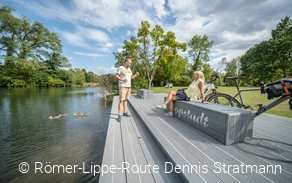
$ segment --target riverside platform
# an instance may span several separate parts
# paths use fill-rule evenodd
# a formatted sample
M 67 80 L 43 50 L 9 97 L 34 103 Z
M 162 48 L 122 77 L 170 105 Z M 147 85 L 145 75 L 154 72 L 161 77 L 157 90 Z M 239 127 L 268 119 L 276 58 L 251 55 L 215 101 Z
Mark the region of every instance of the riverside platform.
M 155 107 L 164 101 L 165 94 L 153 94 L 153 98 L 149 99 L 142 99 L 135 95 L 130 96 L 128 107 L 132 117 L 123 117 L 121 122 L 117 122 L 118 97 L 114 97 L 110 117 L 100 176 L 100 183 L 115 182 L 214 182 L 292 182 L 292 119 L 266 114 L 264 114 L 254 119 L 253 136 L 251 140 L 243 143 L 239 143 L 227 146 L 179 119 L 174 117 L 167 117 L 163 116 L 164 111 Z M 207 105 L 217 105 L 215 104 L 204 104 Z

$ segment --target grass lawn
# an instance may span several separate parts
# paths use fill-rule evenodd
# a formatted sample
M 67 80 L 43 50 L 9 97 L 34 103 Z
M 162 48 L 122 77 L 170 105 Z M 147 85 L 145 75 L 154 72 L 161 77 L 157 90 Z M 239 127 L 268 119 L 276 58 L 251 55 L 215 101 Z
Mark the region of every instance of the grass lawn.
M 267 94 L 260 94 L 260 91 L 252 91 L 250 92 L 242 92 L 242 94 L 245 104 L 253 107 L 254 105 L 259 104 L 267 105 L 276 99 L 268 100 L 267 98 Z M 282 103 L 266 112 L 267 113 L 271 114 L 285 117 L 292 118 L 292 112 L 289 108 L 288 100 L 287 100 Z M 229 94 L 234 95 L 237 93 L 236 87 L 218 87 L 217 91 L 220 92 Z M 165 87 L 153 87 L 153 92 L 156 93 L 169 93 L 169 91 L 174 90 L 176 90 L 184 87 L 163 88 Z M 247 87 L 240 87 L 240 89 L 247 89 Z

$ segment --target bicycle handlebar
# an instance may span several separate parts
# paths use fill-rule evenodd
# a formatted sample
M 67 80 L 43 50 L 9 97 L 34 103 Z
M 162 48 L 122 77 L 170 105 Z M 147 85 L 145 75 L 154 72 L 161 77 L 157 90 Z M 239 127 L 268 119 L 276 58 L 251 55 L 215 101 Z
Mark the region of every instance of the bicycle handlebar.
M 279 84 L 279 82 L 272 82 L 264 84 L 264 82 L 260 82 L 260 86 L 261 94 L 265 94 L 266 92 L 265 86 L 266 87 L 276 84 Z
M 215 78 L 208 82 L 206 83 L 214 83 L 219 77 L 218 73 L 216 73 Z

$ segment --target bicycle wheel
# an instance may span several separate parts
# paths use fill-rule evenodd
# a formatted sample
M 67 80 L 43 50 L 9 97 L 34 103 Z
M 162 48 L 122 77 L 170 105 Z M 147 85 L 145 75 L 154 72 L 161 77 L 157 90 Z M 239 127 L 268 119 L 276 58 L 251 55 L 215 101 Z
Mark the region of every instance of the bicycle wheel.
M 227 94 L 220 93 L 216 93 L 208 97 L 207 101 L 218 104 L 234 107 L 240 108 L 242 107 L 239 101 L 235 98 Z

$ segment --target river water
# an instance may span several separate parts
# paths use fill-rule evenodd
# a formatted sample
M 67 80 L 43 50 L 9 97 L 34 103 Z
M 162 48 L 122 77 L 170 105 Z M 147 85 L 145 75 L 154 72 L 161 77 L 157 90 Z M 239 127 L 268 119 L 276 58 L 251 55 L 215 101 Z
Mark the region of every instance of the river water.
M 99 88 L 56 88 L 50 89 L 44 88 L 22 89 L 5 89 L 1 88 L 0 94 L 0 182 L 97 182 L 100 174 L 94 175 L 93 171 L 98 171 L 97 167 L 101 164 L 107 130 L 110 112 L 111 102 L 107 102 L 103 101 Z M 50 120 L 48 116 L 55 116 L 68 113 L 66 117 Z M 90 113 L 88 116 L 78 117 L 72 115 L 76 112 Z M 20 171 L 27 172 L 22 174 Z

